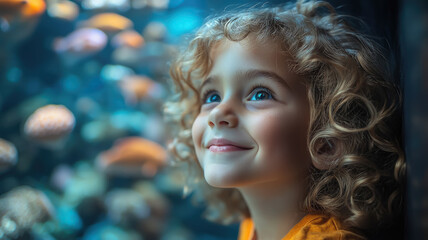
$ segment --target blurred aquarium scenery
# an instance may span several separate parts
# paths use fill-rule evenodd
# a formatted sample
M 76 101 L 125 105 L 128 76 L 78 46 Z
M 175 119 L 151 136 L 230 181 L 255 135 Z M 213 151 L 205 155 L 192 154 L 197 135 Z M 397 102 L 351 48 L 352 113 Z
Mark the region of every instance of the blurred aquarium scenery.
M 204 207 L 192 204 L 190 197 L 183 198 L 184 171 L 178 167 L 169 167 L 170 157 L 166 150 L 167 141 L 162 116 L 162 104 L 169 94 L 171 87 L 166 84 L 169 74 L 169 63 L 186 40 L 185 36 L 193 34 L 209 15 L 217 14 L 231 6 L 252 7 L 259 1 L 206 0 L 0 0 L 0 239 L 68 240 L 72 239 L 91 240 L 208 240 L 237 238 L 239 224 L 224 226 L 209 222 L 202 217 Z M 275 5 L 282 1 L 270 1 Z

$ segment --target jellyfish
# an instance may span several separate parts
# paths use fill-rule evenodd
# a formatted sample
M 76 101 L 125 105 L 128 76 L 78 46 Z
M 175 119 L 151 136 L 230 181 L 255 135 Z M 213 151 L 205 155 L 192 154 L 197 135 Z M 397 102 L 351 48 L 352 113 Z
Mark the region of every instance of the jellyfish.
M 12 167 L 17 163 L 18 156 L 16 148 L 13 143 L 10 142 L 0 138 L 0 173 L 6 171 Z
M 128 137 L 117 140 L 112 148 L 99 154 L 96 160 L 96 164 L 100 170 L 109 175 L 143 177 L 150 178 L 155 176 L 157 172 L 167 164 L 167 154 L 165 149 L 160 145 L 152 141 L 139 137 Z
M 48 148 L 55 150 L 59 149 L 63 147 L 66 139 L 73 129 L 75 125 L 75 118 L 72 112 L 62 105 L 54 105 L 50 104 L 40 108 L 35 111 L 27 120 L 24 127 L 24 131 L 25 135 L 34 141 Z
M 0 230 L 7 238 L 16 239 L 23 235 L 25 232 L 29 231 L 34 224 L 48 221 L 49 220 L 55 218 L 56 214 L 55 210 L 51 202 L 44 193 L 36 189 L 26 186 L 20 186 L 3 195 L 0 199 L 0 212 L 1 220 Z

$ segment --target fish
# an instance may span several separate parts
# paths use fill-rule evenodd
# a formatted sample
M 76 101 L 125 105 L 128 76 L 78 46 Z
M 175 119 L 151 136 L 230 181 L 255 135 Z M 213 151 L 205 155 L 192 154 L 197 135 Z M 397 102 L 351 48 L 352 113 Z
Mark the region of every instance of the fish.
M 31 187 L 23 185 L 13 189 L 0 197 L 0 215 L 1 229 L 6 238 L 17 239 L 25 233 L 29 231 L 34 224 L 38 223 L 42 223 L 56 218 L 56 211 L 50 199 L 41 191 Z
M 157 172 L 167 164 L 167 152 L 163 147 L 155 142 L 139 137 L 127 137 L 116 140 L 112 148 L 99 154 L 96 159 L 96 166 L 103 172 L 109 175 L 143 177 L 150 178 L 155 176 Z
M 129 19 L 121 15 L 114 13 L 106 12 L 108 13 L 100 13 L 94 16 L 87 20 L 80 23 L 82 26 L 90 28 L 96 28 L 101 30 L 104 32 L 109 35 L 113 35 L 121 31 L 127 30 L 128 29 L 132 29 L 133 25 L 133 22 Z
M 108 42 L 108 38 L 106 34 L 102 31 L 98 29 L 94 28 L 82 28 L 74 31 L 65 37 L 55 39 L 53 43 L 53 47 L 54 51 L 58 53 L 62 58 L 65 64 L 69 66 L 74 65 L 83 59 L 92 56 L 98 52 L 104 49 Z
M 40 16 L 45 12 L 46 8 L 46 3 L 42 0 L 0 0 L 0 39 L 2 39 L 2 45 L 0 48 L 10 47 L 14 47 L 30 36 L 33 32 L 39 21 Z
M 0 138 L 0 173 L 4 172 L 8 170 L 17 164 L 18 157 L 18 153 L 16 148 L 14 144 L 6 140 Z
M 47 8 L 47 13 L 48 11 L 49 16 L 56 18 L 63 19 L 68 21 L 72 21 L 76 19 L 78 17 L 79 13 L 79 6 L 75 3 L 71 1 L 65 0 L 50 0 Z
M 59 38 L 54 41 L 54 50 L 59 53 L 67 53 L 71 55 L 78 56 L 87 56 L 93 53 L 97 52 L 101 50 L 106 46 L 107 42 L 107 37 L 101 30 L 94 28 L 82 28 L 74 31 L 68 35 L 64 38 Z
M 26 136 L 30 139 L 43 146 L 53 150 L 57 150 L 63 147 L 65 143 L 66 137 L 70 134 L 73 129 L 75 125 L 75 118 L 73 114 L 69 109 L 62 105 L 50 104 L 37 109 L 33 114 L 31 114 L 28 118 L 25 123 L 24 128 L 24 132 Z
M 137 48 L 141 48 L 144 44 L 144 38 L 137 32 L 133 30 L 126 30 L 117 34 L 113 37 L 112 42 L 113 47 L 117 48 L 122 47 Z

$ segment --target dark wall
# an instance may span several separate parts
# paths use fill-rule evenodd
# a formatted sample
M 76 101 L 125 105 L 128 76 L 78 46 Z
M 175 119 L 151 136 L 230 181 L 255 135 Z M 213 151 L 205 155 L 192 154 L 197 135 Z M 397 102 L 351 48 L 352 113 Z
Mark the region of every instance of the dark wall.
M 386 1 L 379 0 L 375 1 L 363 0 L 359 1 L 345 0 L 330 0 L 329 2 L 336 7 L 337 11 L 357 17 L 365 21 L 369 27 L 365 31 L 370 34 L 378 37 L 379 41 L 389 52 L 389 56 L 395 73 L 393 81 L 400 86 L 403 94 L 403 104 L 402 113 L 403 127 L 400 135 L 405 152 L 407 164 L 407 190 L 405 216 L 403 223 L 404 227 L 404 236 L 394 236 L 398 239 L 424 240 L 428 238 L 428 158 L 426 152 L 428 148 L 428 1 L 424 0 Z
M 402 56 L 402 70 L 404 93 L 404 128 L 405 146 L 408 168 L 408 196 L 407 200 L 408 207 L 407 211 L 408 221 L 408 239 L 428 239 L 428 162 L 426 151 L 428 148 L 428 36 L 428 1 L 420 0 L 407 0 L 401 2 L 400 13 L 400 41 Z

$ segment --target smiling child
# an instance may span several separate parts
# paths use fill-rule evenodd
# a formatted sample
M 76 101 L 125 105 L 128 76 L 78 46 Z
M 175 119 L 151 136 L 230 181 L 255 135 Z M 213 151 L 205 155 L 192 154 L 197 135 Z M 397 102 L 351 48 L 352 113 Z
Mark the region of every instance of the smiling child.
M 170 71 L 176 93 L 165 105 L 165 116 L 176 128 L 169 149 L 177 160 L 189 163 L 193 174 L 189 174 L 189 187 L 195 187 L 208 204 L 207 218 L 224 223 L 241 221 L 239 240 L 310 239 L 365 239 L 371 236 L 379 236 L 380 232 L 394 224 L 402 212 L 402 192 L 405 169 L 404 155 L 394 131 L 398 122 L 394 117 L 401 104 L 401 98 L 397 88 L 390 83 L 390 73 L 377 44 L 348 25 L 343 15 L 338 15 L 329 3 L 321 1 L 299 1 L 293 5 L 258 9 L 254 8 L 221 15 L 207 21 L 173 64 Z

